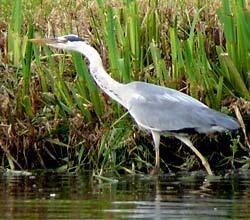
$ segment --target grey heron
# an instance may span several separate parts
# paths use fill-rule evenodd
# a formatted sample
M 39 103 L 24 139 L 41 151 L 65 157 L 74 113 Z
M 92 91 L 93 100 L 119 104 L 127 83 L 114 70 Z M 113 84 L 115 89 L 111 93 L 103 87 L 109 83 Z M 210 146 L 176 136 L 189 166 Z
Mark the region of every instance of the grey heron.
M 160 164 L 160 155 L 159 150 L 160 140 L 160 136 L 164 134 L 168 134 L 172 135 L 181 141 L 186 145 L 198 156 L 209 175 L 213 174 L 208 162 L 198 150 L 193 145 L 189 137 L 190 132 L 202 133 L 206 134 L 216 132 L 222 132 L 228 130 L 237 130 L 240 124 L 233 118 L 214 110 L 197 100 L 183 93 L 173 89 L 139 81 L 135 81 L 125 84 L 120 83 L 114 80 L 104 69 L 101 57 L 97 51 L 85 41 L 76 35 L 66 35 L 60 37 L 40 39 L 31 39 L 34 43 L 43 45 L 44 44 L 55 48 L 79 52 L 85 56 L 88 60 L 90 73 L 97 84 L 104 92 L 127 109 L 138 125 L 138 126 L 151 132 L 154 143 L 155 153 L 155 168 L 159 170 Z

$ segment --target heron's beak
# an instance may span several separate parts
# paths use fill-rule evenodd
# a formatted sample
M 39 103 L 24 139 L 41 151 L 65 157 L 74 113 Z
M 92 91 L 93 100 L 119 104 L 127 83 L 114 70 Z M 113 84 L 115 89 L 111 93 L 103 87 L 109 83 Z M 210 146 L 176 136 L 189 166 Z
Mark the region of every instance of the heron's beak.
M 66 40 L 65 39 L 57 38 L 39 38 L 41 39 L 37 38 L 39 39 L 30 39 L 28 40 L 35 44 L 42 45 L 51 45 L 59 43 L 65 43 Z
M 42 45 L 44 45 L 52 43 L 56 43 L 53 39 L 49 38 L 47 39 L 30 39 L 28 40 L 35 44 Z

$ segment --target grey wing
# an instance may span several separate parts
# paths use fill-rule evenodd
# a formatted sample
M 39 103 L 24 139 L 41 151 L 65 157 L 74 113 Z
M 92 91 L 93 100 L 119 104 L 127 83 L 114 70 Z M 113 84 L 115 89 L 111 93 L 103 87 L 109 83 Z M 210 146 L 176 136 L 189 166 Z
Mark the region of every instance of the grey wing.
M 150 130 L 155 130 L 160 132 L 175 131 L 190 128 L 196 128 L 200 126 L 205 125 L 204 121 L 199 117 L 195 117 L 196 111 L 193 109 L 187 109 L 187 106 L 180 105 L 176 103 L 168 102 L 159 102 L 155 103 L 149 102 L 143 102 L 141 99 L 139 102 L 135 100 L 131 100 L 130 105 L 129 111 L 132 116 L 140 126 Z
M 234 119 L 224 114 L 211 109 L 205 105 L 189 96 L 174 90 L 175 91 L 159 87 L 153 88 L 155 93 L 145 94 L 145 88 L 141 91 L 137 90 L 131 97 L 128 103 L 128 110 L 137 123 L 144 128 L 161 132 L 171 132 L 188 129 L 193 129 L 199 132 L 211 132 L 216 130 L 220 131 L 225 129 L 229 129 L 233 130 L 238 129 L 239 125 Z M 146 91 L 149 92 L 153 92 L 153 91 Z

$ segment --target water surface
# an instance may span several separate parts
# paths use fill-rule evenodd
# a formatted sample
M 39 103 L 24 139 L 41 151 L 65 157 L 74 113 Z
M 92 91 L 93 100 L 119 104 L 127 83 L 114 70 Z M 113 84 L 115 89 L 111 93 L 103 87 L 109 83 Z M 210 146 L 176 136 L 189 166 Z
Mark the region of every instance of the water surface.
M 203 175 L 195 173 L 172 175 L 148 176 L 144 175 L 112 177 L 108 180 L 85 174 L 80 175 L 72 174 L 62 175 L 53 173 L 47 174 L 18 175 L 2 174 L 0 181 L 0 219 L 40 219 L 44 220 L 49 219 L 188 219 L 192 220 L 199 219 L 250 219 L 250 171 L 245 171 L 233 175 L 227 174 L 220 177 L 208 179 Z

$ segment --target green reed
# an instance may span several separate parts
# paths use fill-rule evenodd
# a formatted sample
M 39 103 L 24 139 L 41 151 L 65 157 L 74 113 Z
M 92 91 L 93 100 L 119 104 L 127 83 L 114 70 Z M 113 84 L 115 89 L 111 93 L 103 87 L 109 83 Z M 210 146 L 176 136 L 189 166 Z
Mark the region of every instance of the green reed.
M 44 35 L 47 31 L 36 26 L 33 19 L 27 17 L 33 13 L 27 6 L 25 1 L 12 1 L 12 14 L 9 19 L 8 48 L 8 54 L 10 62 L 17 70 L 15 75 L 9 77 L 14 81 L 13 95 L 9 99 L 11 112 L 1 118 L 7 125 L 15 127 L 18 134 L 14 142 L 6 137 L 5 152 L 7 161 L 2 164 L 13 169 L 30 168 L 32 164 L 26 156 L 28 151 L 33 156 L 39 167 L 57 167 L 59 171 L 87 169 L 93 169 L 101 175 L 106 170 L 124 171 L 132 174 L 138 170 L 149 170 L 154 162 L 154 153 L 150 145 L 150 138 L 145 137 L 134 128 L 130 118 L 126 114 L 124 110 L 115 103 L 103 97 L 90 75 L 87 65 L 81 55 L 33 45 L 27 39 L 34 38 L 37 33 Z M 169 1 L 120 1 L 117 7 L 113 7 L 104 0 L 96 0 L 96 7 L 89 7 L 89 25 L 91 32 L 90 43 L 94 45 L 103 57 L 105 67 L 112 77 L 124 84 L 134 80 L 139 80 L 180 89 L 213 107 L 221 110 L 223 100 L 228 97 L 242 97 L 249 100 L 249 85 L 250 15 L 243 0 L 222 0 L 222 6 L 217 13 L 221 23 L 209 19 L 209 7 L 214 1 L 207 1 L 203 4 L 199 1 L 193 1 L 192 10 L 187 6 L 186 0 L 177 2 Z M 67 22 L 66 28 L 61 28 L 59 35 L 67 34 L 76 31 L 72 17 Z M 214 33 L 215 28 L 219 28 L 222 39 L 225 34 L 225 45 L 221 42 L 215 44 Z M 43 24 L 47 24 L 48 16 L 55 5 L 47 3 L 45 20 Z M 65 2 L 60 7 L 67 7 L 73 11 L 77 5 Z M 20 143 L 23 143 L 23 155 L 17 152 Z M 34 1 L 33 8 L 40 7 L 39 3 Z M 82 1 L 82 7 L 92 5 Z M 236 155 L 233 150 L 233 161 Z
M 237 1 L 222 0 L 223 7 L 217 11 L 223 26 L 226 42 L 226 50 L 220 47 L 217 50 L 220 57 L 220 62 L 222 67 L 219 73 L 225 77 L 226 84 L 235 95 L 244 97 L 248 100 L 250 97 L 250 93 L 249 89 L 250 83 L 249 73 L 250 69 L 250 58 L 249 54 L 250 50 L 250 32 L 249 28 L 250 20 L 250 12 L 246 8 L 246 1 L 243 0 Z

